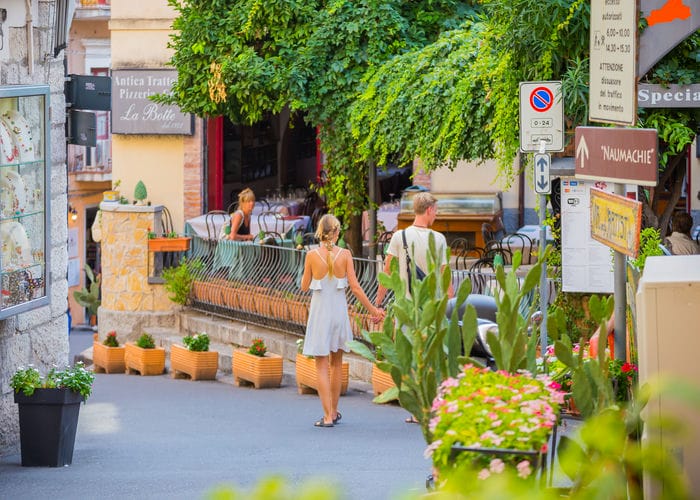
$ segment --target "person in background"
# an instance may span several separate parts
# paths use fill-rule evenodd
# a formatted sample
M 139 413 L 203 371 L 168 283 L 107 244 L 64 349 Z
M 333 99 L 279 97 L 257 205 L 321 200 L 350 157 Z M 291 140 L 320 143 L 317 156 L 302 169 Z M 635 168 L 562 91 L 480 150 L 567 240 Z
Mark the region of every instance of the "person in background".
M 389 274 L 392 258 L 398 258 L 401 279 L 408 283 L 409 270 L 406 265 L 406 251 L 404 247 L 404 234 L 406 241 L 406 247 L 414 264 L 424 271 L 428 272 L 427 257 L 429 249 L 429 238 L 431 233 L 434 237 L 438 260 L 437 264 L 441 271 L 449 264 L 447 260 L 447 245 L 445 236 L 441 233 L 430 229 L 436 219 L 438 210 L 436 198 L 430 192 L 419 192 L 414 195 L 413 199 L 414 221 L 410 226 L 403 230 L 397 231 L 393 234 L 387 250 L 384 263 L 384 273 Z M 375 305 L 382 306 L 387 290 L 380 283 L 378 287 Z M 406 423 L 419 423 L 413 415 L 405 419 Z M 451 284 L 447 293 L 450 298 L 455 294 Z M 407 285 L 407 294 L 409 293 Z
M 251 216 L 255 203 L 255 196 L 253 192 L 250 188 L 246 188 L 238 194 L 238 209 L 231 214 L 230 231 L 224 238 L 237 241 L 252 241 L 255 236 L 251 234 Z
M 673 215 L 672 228 L 672 234 L 664 240 L 664 244 L 673 255 L 685 255 L 700 254 L 700 249 L 699 244 L 691 239 L 690 234 L 693 224 L 693 219 L 687 212 L 679 212 Z
M 342 416 L 338 409 L 338 404 L 342 382 L 342 351 L 349 351 L 345 344 L 353 339 L 345 290 L 347 285 L 376 322 L 382 319 L 384 311 L 373 306 L 362 289 L 356 277 L 352 255 L 349 250 L 336 246 L 340 233 L 340 224 L 337 218 L 329 213 L 320 219 L 316 233 L 320 246 L 306 254 L 301 285 L 301 291 L 313 290 L 303 349 L 303 355 L 314 356 L 318 380 L 318 392 L 323 408 L 324 416 L 313 424 L 318 427 L 332 427 L 340 421 Z

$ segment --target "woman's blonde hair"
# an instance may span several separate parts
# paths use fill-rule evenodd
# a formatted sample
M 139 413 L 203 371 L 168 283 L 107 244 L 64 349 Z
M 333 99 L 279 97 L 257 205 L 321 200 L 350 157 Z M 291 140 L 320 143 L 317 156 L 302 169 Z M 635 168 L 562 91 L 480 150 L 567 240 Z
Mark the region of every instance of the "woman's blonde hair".
M 333 266 L 331 257 L 332 239 L 339 230 L 340 226 L 339 220 L 333 214 L 324 214 L 319 221 L 315 235 L 321 244 L 325 246 L 328 251 L 326 259 L 329 274 L 333 274 Z
M 238 199 L 239 205 L 246 202 L 251 201 L 255 201 L 255 195 L 253 191 L 249 188 L 245 188 L 245 189 L 241 191 L 238 195 Z

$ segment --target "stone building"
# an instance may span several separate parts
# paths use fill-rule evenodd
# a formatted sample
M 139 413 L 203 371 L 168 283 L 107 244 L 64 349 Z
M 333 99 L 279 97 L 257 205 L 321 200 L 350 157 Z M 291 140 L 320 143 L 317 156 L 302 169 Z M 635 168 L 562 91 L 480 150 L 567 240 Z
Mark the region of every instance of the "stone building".
M 34 272 L 33 279 L 39 288 L 24 296 L 27 302 L 15 308 L 8 304 L 4 281 L 2 301 L 0 305 L 0 350 L 0 453 L 9 453 L 18 449 L 19 437 L 17 410 L 10 385 L 10 379 L 17 368 L 30 363 L 42 370 L 53 365 L 64 365 L 68 362 L 67 271 L 67 184 L 65 156 L 64 50 L 68 2 L 57 0 L 5 0 L 0 7 L 3 11 L 2 36 L 0 43 L 0 93 L 14 85 L 28 89 L 32 86 L 49 86 L 49 105 L 48 122 L 35 142 L 39 146 L 47 145 L 41 168 L 46 168 L 44 183 L 36 182 L 36 207 L 48 220 L 41 219 L 48 234 L 43 238 L 44 226 L 37 238 L 43 243 L 39 251 L 32 246 L 32 269 L 41 269 L 41 276 Z M 17 105 L 18 99 L 0 98 L 0 107 L 6 110 Z M 1 220 L 7 228 L 23 216 L 8 216 L 4 211 Z M 3 176 L 10 170 L 21 171 L 22 165 L 10 166 L 4 165 Z M 31 294 L 41 295 L 40 300 L 34 300 Z M 11 273 L 3 273 L 3 280 Z

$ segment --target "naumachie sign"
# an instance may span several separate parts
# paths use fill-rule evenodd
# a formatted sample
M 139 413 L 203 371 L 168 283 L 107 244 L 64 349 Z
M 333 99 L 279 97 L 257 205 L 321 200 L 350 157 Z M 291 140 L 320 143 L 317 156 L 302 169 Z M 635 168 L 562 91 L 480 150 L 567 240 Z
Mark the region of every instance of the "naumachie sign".
M 641 223 L 642 203 L 619 195 L 592 188 L 590 192 L 591 198 L 590 218 L 591 224 L 591 237 L 617 251 L 634 258 L 636 257 L 639 249 L 639 238 Z
M 123 134 L 193 135 L 193 120 L 191 115 L 181 113 L 177 106 L 166 106 L 155 103 L 148 98 L 152 95 L 170 92 L 173 84 L 177 78 L 177 71 L 173 70 L 113 70 L 112 75 L 112 133 Z
M 658 165 L 657 157 L 658 149 L 657 131 L 653 129 L 642 129 L 599 127 L 576 127 L 575 142 L 575 178 L 651 186 L 657 186 L 657 173 Z

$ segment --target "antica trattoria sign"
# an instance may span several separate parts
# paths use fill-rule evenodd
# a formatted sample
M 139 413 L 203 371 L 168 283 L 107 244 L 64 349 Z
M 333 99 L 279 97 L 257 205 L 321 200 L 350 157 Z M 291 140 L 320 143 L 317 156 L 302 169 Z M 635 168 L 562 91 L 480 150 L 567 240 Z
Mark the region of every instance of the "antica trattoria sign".
M 167 106 L 155 103 L 149 99 L 151 95 L 171 92 L 172 86 L 177 79 L 177 72 L 173 70 L 112 70 L 112 133 L 119 134 L 152 134 L 193 135 L 193 120 L 191 115 L 182 113 L 177 106 Z

